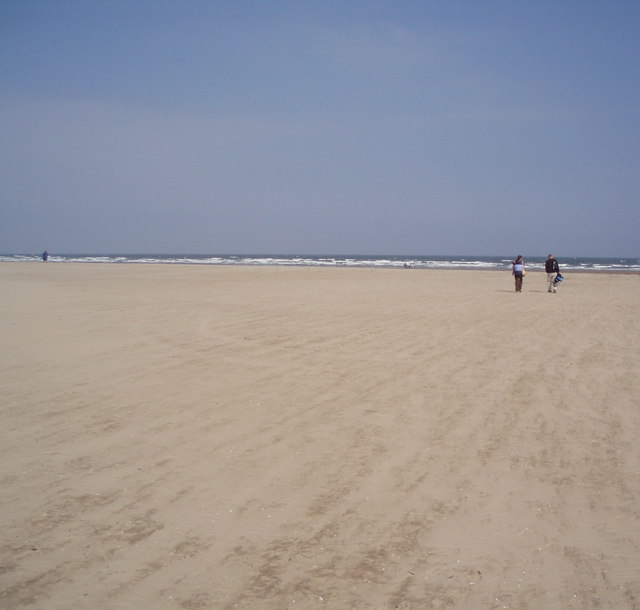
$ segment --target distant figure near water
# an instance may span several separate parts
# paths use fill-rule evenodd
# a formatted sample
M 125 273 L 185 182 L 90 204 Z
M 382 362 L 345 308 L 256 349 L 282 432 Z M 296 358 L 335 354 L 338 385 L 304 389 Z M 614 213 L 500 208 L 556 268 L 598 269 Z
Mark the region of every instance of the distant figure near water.
M 45 250 L 42 254 L 42 260 L 46 263 L 49 257 L 49 254 L 47 250 Z
M 512 266 L 512 273 L 515 278 L 515 292 L 522 292 L 523 278 L 525 274 L 525 266 L 524 261 L 522 255 L 518 255 Z

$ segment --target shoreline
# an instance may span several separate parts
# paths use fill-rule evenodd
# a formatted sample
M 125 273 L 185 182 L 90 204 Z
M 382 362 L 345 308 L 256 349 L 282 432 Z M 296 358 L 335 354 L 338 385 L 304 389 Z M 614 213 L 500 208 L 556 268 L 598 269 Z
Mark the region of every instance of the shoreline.
M 431 271 L 454 272 L 462 271 L 477 272 L 494 272 L 511 273 L 508 268 L 498 269 L 492 268 L 456 267 L 413 267 L 405 268 L 400 266 L 366 265 L 342 265 L 284 264 L 214 263 L 200 263 L 174 262 L 170 263 L 158 262 L 102 262 L 88 261 L 84 262 L 66 261 L 44 261 L 0 261 L 0 265 L 62 265 L 67 266 L 72 265 L 87 266 L 140 266 L 149 267 L 160 266 L 169 268 L 176 267 L 254 268 L 286 268 L 309 269 L 372 269 L 402 271 Z M 640 275 L 640 270 L 608 270 L 586 269 L 571 269 L 565 270 L 561 269 L 562 274 L 588 274 L 601 275 L 605 274 L 622 275 Z M 528 273 L 545 273 L 544 269 L 535 267 L 526 269 Z

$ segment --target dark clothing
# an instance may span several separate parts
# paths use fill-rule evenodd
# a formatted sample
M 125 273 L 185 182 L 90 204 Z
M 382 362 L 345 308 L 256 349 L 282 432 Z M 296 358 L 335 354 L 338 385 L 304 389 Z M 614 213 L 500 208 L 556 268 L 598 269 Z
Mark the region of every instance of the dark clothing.
M 547 259 L 545 263 L 545 271 L 548 273 L 557 273 L 559 272 L 559 268 L 558 261 L 554 258 L 550 258 L 552 259 Z

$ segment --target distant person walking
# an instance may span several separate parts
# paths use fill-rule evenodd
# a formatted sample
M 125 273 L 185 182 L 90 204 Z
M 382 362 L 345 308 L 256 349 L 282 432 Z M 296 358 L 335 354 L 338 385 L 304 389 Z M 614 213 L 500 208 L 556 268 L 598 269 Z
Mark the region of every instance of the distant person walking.
M 515 279 L 515 292 L 522 292 L 523 278 L 525 274 L 525 264 L 522 255 L 518 255 L 512 265 L 512 273 Z
M 556 293 L 556 279 L 559 272 L 559 265 L 557 261 L 552 254 L 548 254 L 548 257 L 545 263 L 545 270 L 547 274 L 548 292 L 552 293 Z
M 45 250 L 42 254 L 42 260 L 46 263 L 49 257 L 49 254 L 47 250 Z

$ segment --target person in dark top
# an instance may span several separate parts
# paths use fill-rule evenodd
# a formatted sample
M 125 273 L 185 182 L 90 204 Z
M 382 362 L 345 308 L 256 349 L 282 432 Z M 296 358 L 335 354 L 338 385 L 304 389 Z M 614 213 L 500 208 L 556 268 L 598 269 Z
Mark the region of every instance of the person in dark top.
M 42 260 L 45 262 L 47 262 L 49 255 L 48 251 L 46 249 L 42 254 Z
M 555 280 L 559 272 L 559 265 L 557 261 L 552 254 L 549 254 L 547 259 L 545 263 L 545 270 L 547 274 L 548 292 L 556 293 L 556 284 Z

